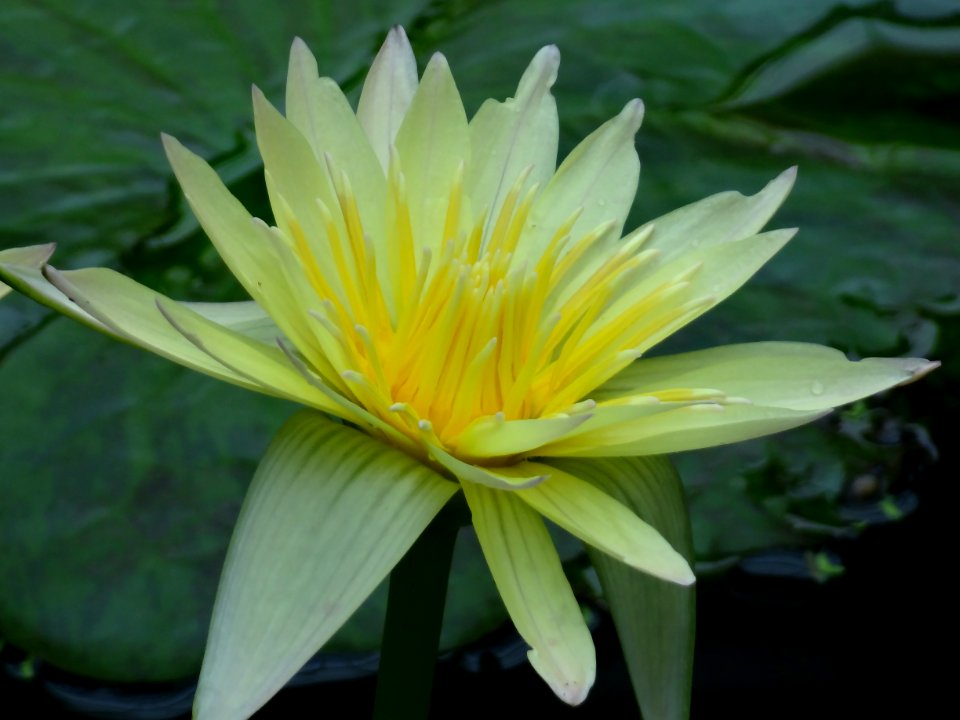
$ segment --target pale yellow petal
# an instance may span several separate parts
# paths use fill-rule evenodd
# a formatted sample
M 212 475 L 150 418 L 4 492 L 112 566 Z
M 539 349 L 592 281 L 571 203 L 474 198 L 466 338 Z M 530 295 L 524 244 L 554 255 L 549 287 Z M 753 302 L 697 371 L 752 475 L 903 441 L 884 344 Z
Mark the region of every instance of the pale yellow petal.
M 264 163 L 268 191 L 277 226 L 293 236 L 292 223 L 296 223 L 308 238 L 315 239 L 310 248 L 318 255 L 317 261 L 326 267 L 332 260 L 326 239 L 327 231 L 318 201 L 329 209 L 338 231 L 345 235 L 344 225 L 338 210 L 338 202 L 331 178 L 325 167 L 325 160 L 316 157 L 310 144 L 301 132 L 277 111 L 257 87 L 252 92 L 257 141 Z
M 50 244 L 8 249 L 0 252 L 0 277 L 14 289 L 42 304 L 101 332 L 122 339 L 120 335 L 91 315 L 74 302 L 48 280 L 45 274 L 46 262 L 54 251 L 56 245 Z
M 277 344 L 268 345 L 249 338 L 206 319 L 174 301 L 159 298 L 156 305 L 169 324 L 190 343 L 213 359 L 251 382 L 260 385 L 268 392 L 334 414 L 345 415 L 340 406 L 332 402 L 329 397 L 307 382 L 291 363 Z
M 728 297 L 741 287 L 796 234 L 796 229 L 784 229 L 763 233 L 739 240 L 691 250 L 669 262 L 660 265 L 652 272 L 626 291 L 607 309 L 603 317 L 614 318 L 642 302 L 665 285 L 682 278 L 680 291 L 670 296 L 669 302 L 658 304 L 653 312 L 641 318 L 653 329 L 632 347 L 637 351 L 644 352 Z M 602 320 L 584 336 L 587 342 L 604 328 Z M 668 322 L 678 309 L 689 305 L 692 311 L 683 314 L 677 321 Z M 665 320 L 661 326 L 656 322 L 661 316 Z
M 565 159 L 535 202 L 530 214 L 518 254 L 522 257 L 536 259 L 541 255 L 555 233 L 577 209 L 582 212 L 569 233 L 574 238 L 578 238 L 608 222 L 614 223 L 611 235 L 618 238 L 634 199 L 638 184 L 640 165 L 633 138 L 642 123 L 643 105 L 638 99 L 627 104 L 620 114 L 603 125 L 581 142 Z
M 695 578 L 687 561 L 652 527 L 619 502 L 588 482 L 548 464 L 526 462 L 515 467 L 516 471 L 526 474 L 541 472 L 550 476 L 548 480 L 534 487 L 517 491 L 516 495 L 538 512 L 580 539 L 634 568 L 669 581 L 683 585 L 693 584 Z
M 220 581 L 194 706 L 196 720 L 233 720 L 249 717 L 288 681 L 312 655 L 318 651 L 383 580 L 454 493 L 457 486 L 401 452 L 344 425 L 333 422 L 314 412 L 302 412 L 290 420 L 278 433 L 257 470 L 235 528 Z
M 173 137 L 164 135 L 163 141 L 167 156 L 186 198 L 198 220 L 226 264 L 254 300 L 276 317 L 271 311 L 271 298 L 286 293 L 275 267 L 274 249 L 263 241 L 250 215 L 239 201 L 227 190 L 214 170 L 200 157 L 188 150 Z
M 263 343 L 274 345 L 278 337 L 283 337 L 283 333 L 272 318 L 254 301 L 216 303 L 208 302 L 182 302 L 183 306 L 217 324 Z
M 0 251 L 0 278 L 2 275 L 4 265 L 14 267 L 18 273 L 30 278 L 32 273 L 38 273 L 43 267 L 52 254 L 55 248 L 55 244 L 50 244 L 10 248 Z M 0 298 L 2 298 L 14 289 L 10 286 L 0 281 Z M 28 290 L 31 283 L 26 282 L 25 286 Z
M 639 360 L 592 393 L 593 398 L 600 401 L 637 393 L 676 388 L 712 387 L 730 396 L 743 398 L 756 404 L 802 411 L 817 411 L 839 406 L 913 380 L 939 365 L 923 358 L 869 358 L 852 362 L 838 350 L 813 344 L 782 342 L 760 342 L 725 346 L 683 354 Z
M 470 150 L 467 120 L 461 99 L 446 59 L 438 52 L 430 60 L 396 137 L 396 146 L 402 171 L 405 178 L 415 241 L 420 249 L 428 248 L 435 252 L 441 246 L 450 189 L 460 169 L 470 164 Z
M 112 270 L 97 268 L 60 272 L 48 267 L 47 275 L 62 294 L 115 335 L 130 343 L 151 351 L 187 367 L 246 388 L 269 394 L 280 394 L 222 364 L 195 346 L 168 323 L 157 307 L 157 301 L 167 298 Z M 252 340 L 247 341 L 263 347 L 262 343 Z
M 397 134 L 418 86 L 416 59 L 403 28 L 398 26 L 391 29 L 371 66 L 363 86 L 357 109 L 358 120 L 366 134 L 384 172 L 389 168 L 390 149 L 394 144 Z
M 550 91 L 556 79 L 561 54 L 554 45 L 539 50 L 522 77 L 515 96 L 503 102 L 487 100 L 472 119 L 469 126 L 473 160 L 467 169 L 466 186 L 475 210 L 487 212 L 488 226 L 495 222 L 507 194 L 524 171 L 529 168 L 528 183 L 546 186 L 555 171 L 559 130 L 556 103 Z
M 384 234 L 384 212 L 386 197 L 386 182 L 384 170 L 351 106 L 336 82 L 329 78 L 319 76 L 316 59 L 301 39 L 296 39 L 291 49 L 286 99 L 286 118 L 302 133 L 312 148 L 317 159 L 322 160 L 328 153 L 348 177 L 355 195 L 365 230 L 375 245 L 382 245 Z
M 787 430 L 820 418 L 830 411 L 803 411 L 744 404 L 723 405 L 715 404 L 694 404 L 559 441 L 540 449 L 542 456 L 591 457 L 653 455 L 697 449 L 746 440 Z
M 431 442 L 426 446 L 430 458 L 441 465 L 464 484 L 470 483 L 501 491 L 510 491 L 534 486 L 546 480 L 548 475 L 534 473 L 530 474 L 509 473 L 498 467 L 477 465 L 462 460 L 443 449 L 440 444 Z
M 530 452 L 547 443 L 564 436 L 591 418 L 587 412 L 579 415 L 561 415 L 543 418 L 507 420 L 489 416 L 480 418 L 472 423 L 456 436 L 454 449 L 459 457 L 480 459 L 507 456 Z
M 502 599 L 520 635 L 531 647 L 528 657 L 532 665 L 559 698 L 572 705 L 577 705 L 585 699 L 595 677 L 596 661 L 591 635 L 584 622 L 581 611 L 563 571 L 557 552 L 543 522 L 536 512 L 512 493 L 501 492 L 481 486 L 466 484 L 464 489 L 480 544 Z
M 659 249 L 665 262 L 694 248 L 702 248 L 717 244 L 739 240 L 759 232 L 782 204 L 791 190 L 796 178 L 796 167 L 791 167 L 773 180 L 757 194 L 748 197 L 733 191 L 719 193 L 680 208 L 647 223 L 653 226 L 653 237 L 644 247 Z

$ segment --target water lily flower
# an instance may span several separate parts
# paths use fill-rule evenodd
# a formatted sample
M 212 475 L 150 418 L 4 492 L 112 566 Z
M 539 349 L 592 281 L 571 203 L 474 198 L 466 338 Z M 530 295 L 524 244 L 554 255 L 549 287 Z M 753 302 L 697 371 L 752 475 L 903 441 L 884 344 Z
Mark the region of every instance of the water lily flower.
M 592 640 L 547 531 L 543 517 L 624 563 L 672 583 L 694 582 L 689 563 L 653 528 L 588 480 L 551 464 L 551 459 L 637 456 L 687 450 L 754 438 L 816 420 L 833 408 L 918 377 L 937 365 L 921 358 L 848 360 L 840 351 L 808 344 L 769 342 L 734 345 L 665 357 L 645 357 L 651 348 L 729 296 L 794 236 L 794 229 L 761 231 L 795 183 L 791 168 L 750 197 L 730 191 L 706 198 L 623 233 L 641 167 L 633 141 L 645 109 L 637 99 L 587 137 L 557 167 L 558 121 L 552 90 L 560 61 L 557 47 L 542 48 L 524 72 L 513 99 L 485 102 L 469 121 L 445 57 L 435 53 L 419 79 L 413 53 L 401 28 L 391 30 L 367 77 L 356 111 L 299 39 L 291 50 L 285 117 L 254 88 L 254 117 L 275 225 L 251 217 L 206 162 L 169 136 L 162 138 L 170 163 L 197 219 L 252 300 L 218 304 L 176 302 L 109 269 L 58 270 L 48 264 L 52 245 L 0 252 L 0 279 L 87 325 L 219 379 L 320 410 L 297 417 L 268 452 L 242 511 L 220 588 L 197 700 L 199 717 L 245 717 L 267 700 L 339 627 L 387 574 L 444 504 L 459 490 L 464 493 L 484 555 L 533 666 L 559 697 L 571 704 L 582 702 L 595 678 Z M 271 563 L 310 565 L 311 580 L 279 589 L 258 587 L 248 568 Z M 259 659 L 247 675 L 236 677 L 232 659 L 254 653 Z M 310 526 L 303 533 L 290 528 L 291 516 Z M 263 622 L 263 605 L 275 602 L 272 619 Z M 288 602 L 297 593 L 310 595 L 308 604 Z

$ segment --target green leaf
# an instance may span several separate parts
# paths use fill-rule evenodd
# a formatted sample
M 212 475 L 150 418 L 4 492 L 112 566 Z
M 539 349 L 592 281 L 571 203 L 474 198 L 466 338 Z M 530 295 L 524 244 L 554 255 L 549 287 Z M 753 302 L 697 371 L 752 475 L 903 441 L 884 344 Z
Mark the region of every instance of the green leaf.
M 636 570 L 604 553 L 587 547 L 590 558 L 598 573 L 605 597 L 611 609 L 637 699 L 645 718 L 649 720 L 683 720 L 689 716 L 695 625 L 695 587 L 683 587 L 657 579 Z M 667 459 L 662 457 L 593 460 L 552 460 L 551 464 L 587 481 L 628 507 L 663 535 L 668 542 L 692 563 L 692 541 L 683 488 L 680 479 Z
M 201 720 L 247 717 L 266 702 L 319 649 L 377 587 L 458 487 L 411 458 L 349 427 L 331 421 L 317 412 L 303 411 L 283 426 L 268 450 L 248 491 L 229 549 L 217 595 L 195 703 L 195 716 Z
M 57 319 L 4 355 L 0 370 L 3 399 L 0 410 L 0 546 L 17 550 L 0 554 L 0 637 L 55 666 L 86 677 L 117 682 L 163 682 L 195 676 L 199 668 L 218 576 L 242 496 L 268 440 L 291 412 L 292 405 L 214 380 L 122 344 L 67 319 Z M 12 296 L 1 304 L 23 300 Z
M 317 51 L 323 73 L 343 81 L 366 67 L 387 27 L 408 22 L 427 5 L 426 0 L 359 0 L 349 3 L 298 3 L 276 9 L 255 0 L 236 0 L 226 13 L 207 3 L 190 3 L 171 13 L 167 4 L 131 3 L 121 0 L 48 1 L 10 0 L 0 8 L 0 53 L 6 60 L 0 90 L 7 107 L 0 158 L 4 192 L 0 194 L 0 229 L 6 236 L 0 245 L 59 241 L 71 259 L 112 257 L 175 220 L 169 189 L 169 170 L 157 140 L 161 131 L 179 136 L 208 157 L 234 161 L 233 170 L 249 173 L 258 165 L 250 134 L 249 87 L 254 81 L 272 95 L 280 95 L 291 41 L 298 35 Z

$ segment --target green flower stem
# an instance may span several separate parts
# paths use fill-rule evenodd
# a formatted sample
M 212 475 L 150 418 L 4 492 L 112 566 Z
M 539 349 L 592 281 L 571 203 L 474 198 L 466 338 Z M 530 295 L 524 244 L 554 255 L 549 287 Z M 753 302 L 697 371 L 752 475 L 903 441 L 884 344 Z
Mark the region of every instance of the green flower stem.
M 391 572 L 388 601 L 373 716 L 374 720 L 426 720 L 429 712 L 432 687 L 454 545 L 459 529 L 470 520 L 462 495 L 457 494 L 442 510 Z

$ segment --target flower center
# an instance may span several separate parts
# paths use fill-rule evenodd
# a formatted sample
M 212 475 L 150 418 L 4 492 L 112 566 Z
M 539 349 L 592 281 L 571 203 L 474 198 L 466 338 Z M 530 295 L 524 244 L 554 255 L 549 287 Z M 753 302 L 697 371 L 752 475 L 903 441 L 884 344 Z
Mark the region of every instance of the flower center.
M 535 183 L 527 187 L 528 171 L 520 174 L 494 217 L 483 212 L 466 217 L 462 167 L 448 191 L 440 247 L 427 247 L 414 231 L 403 178 L 395 158 L 388 177 L 387 232 L 392 258 L 376 258 L 348 180 L 327 157 L 327 167 L 340 207 L 319 206 L 326 237 L 307 237 L 296 219 L 287 218 L 288 240 L 321 304 L 310 313 L 320 352 L 308 360 L 327 383 L 415 441 L 426 439 L 456 454 L 458 437 L 474 423 L 547 417 L 578 411 L 586 394 L 631 362 L 649 343 L 691 312 L 690 305 L 671 301 L 689 277 L 675 277 L 628 303 L 631 279 L 659 253 L 639 250 L 653 229 L 642 229 L 620 241 L 615 223 L 608 222 L 577 238 L 570 233 L 581 213 L 576 211 L 557 227 L 546 247 L 530 248 L 524 244 L 529 214 L 539 189 Z

